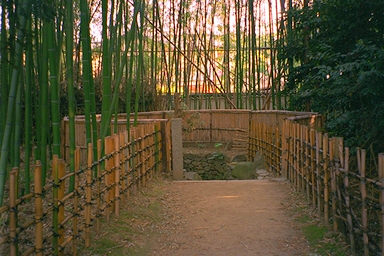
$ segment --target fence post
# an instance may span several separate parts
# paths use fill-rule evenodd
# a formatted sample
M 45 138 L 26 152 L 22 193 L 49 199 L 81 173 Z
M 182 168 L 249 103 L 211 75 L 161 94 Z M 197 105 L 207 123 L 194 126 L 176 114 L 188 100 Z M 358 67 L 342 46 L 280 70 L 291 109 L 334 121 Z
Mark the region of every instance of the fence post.
M 349 188 L 349 148 L 346 147 L 345 150 L 345 158 L 344 156 L 345 161 L 344 165 L 345 173 L 344 180 L 345 194 L 345 198 L 347 214 L 347 220 L 349 237 L 351 248 L 352 255 L 356 255 L 355 248 L 354 233 L 352 217 L 350 205 Z
M 64 221 L 65 215 L 64 210 L 65 210 L 64 206 L 64 202 L 61 200 L 64 198 L 65 192 L 65 180 L 60 179 L 65 175 L 65 162 L 62 158 L 59 161 L 59 167 L 58 171 L 59 179 L 59 183 L 60 183 L 58 191 L 58 201 L 59 205 L 58 212 L 58 221 L 59 229 L 58 227 L 59 241 L 59 249 L 60 251 L 64 248 L 61 248 L 62 245 L 64 241 L 64 229 L 62 225 L 63 221 Z M 63 253 L 59 252 L 59 255 Z
M 127 131 L 126 129 L 118 134 L 119 138 L 119 154 L 120 170 L 121 191 L 122 193 L 121 197 L 125 202 L 126 196 L 125 192 L 127 187 L 126 182 L 126 178 L 125 180 L 126 174 L 126 153 L 125 155 L 126 150 L 125 135 Z
M 384 153 L 380 153 L 378 156 L 378 170 L 381 187 L 379 197 L 381 209 L 381 219 L 380 217 L 381 225 L 381 255 L 384 255 Z
M 78 175 L 77 173 L 80 168 L 80 148 L 81 147 L 77 146 L 75 151 L 74 162 L 75 160 L 74 181 L 74 188 L 73 209 L 74 213 L 73 220 L 73 225 L 72 246 L 72 253 L 73 255 L 77 255 L 77 246 L 78 226 L 78 219 L 77 217 L 79 209 L 78 204 Z
M 332 220 L 333 232 L 337 232 L 338 227 L 337 222 L 337 206 L 336 185 L 336 162 L 335 160 L 336 152 L 335 148 L 336 144 L 336 138 L 331 138 L 329 142 L 330 144 L 329 150 L 330 162 L 330 169 L 331 185 L 332 205 Z
M 325 225 L 329 225 L 329 188 L 328 184 L 329 178 L 329 172 L 328 168 L 329 164 L 328 152 L 329 148 L 329 143 L 328 134 L 324 134 L 323 139 L 323 165 L 324 177 L 323 181 L 324 185 L 324 219 Z
M 59 207 L 58 194 L 58 189 L 60 184 L 59 181 L 59 160 L 57 155 L 53 155 L 52 164 L 53 177 L 54 181 L 53 188 L 52 187 L 53 193 L 53 211 L 52 215 L 53 227 L 53 235 L 52 240 L 53 254 L 58 256 L 59 252 L 59 226 L 58 211 Z
M 113 178 L 111 181 L 111 173 L 113 172 L 113 168 L 114 164 L 113 156 L 111 157 L 109 156 L 114 150 L 113 140 L 111 136 L 107 137 L 106 137 L 104 142 L 105 144 L 105 155 L 107 155 L 108 156 L 106 160 L 105 165 L 105 186 L 106 188 L 104 198 L 105 204 L 106 218 L 108 223 L 110 219 L 110 215 L 112 211 L 113 195 L 112 186 L 113 188 Z M 112 196 L 111 194 L 112 191 Z
M 91 215 L 91 201 L 92 193 L 91 189 L 92 179 L 92 170 L 93 152 L 93 148 L 92 143 L 88 143 L 87 158 L 86 180 L 86 195 L 85 216 L 85 246 L 88 248 L 90 245 L 90 235 Z
M 365 256 L 369 255 L 368 240 L 367 230 L 368 226 L 367 212 L 366 201 L 367 194 L 366 187 L 366 183 L 365 179 L 366 173 L 366 150 L 358 148 L 357 149 L 357 155 L 358 167 L 360 175 L 360 183 L 361 203 L 362 207 L 361 212 L 362 230 L 363 234 L 363 244 L 364 254 Z
M 97 142 L 97 171 L 96 184 L 97 188 L 96 203 L 97 208 L 96 211 L 96 231 L 98 235 L 100 232 L 100 218 L 102 214 L 101 209 L 102 206 L 101 201 L 101 165 L 100 161 L 101 155 L 101 139 L 98 139 Z
M 305 152 L 304 159 L 305 177 L 307 200 L 310 201 L 310 190 L 309 186 L 310 182 L 310 152 L 309 133 L 308 127 L 306 126 L 304 126 L 304 140 Z
M 115 149 L 114 156 L 114 165 L 115 169 L 114 174 L 114 180 L 115 186 L 114 197 L 115 203 L 114 201 L 115 209 L 115 214 L 118 218 L 119 214 L 120 198 L 120 156 L 119 158 L 120 150 L 119 136 L 120 135 L 116 134 L 114 136 L 114 151 Z
M 18 195 L 17 190 L 17 180 L 18 170 L 17 168 L 13 168 L 10 174 L 9 193 L 9 206 L 10 210 L 9 217 L 9 222 L 10 244 L 10 256 L 14 256 L 18 255 L 17 228 L 17 199 Z
M 43 213 L 42 192 L 42 180 L 41 165 L 40 161 L 37 161 L 36 164 L 34 171 L 34 186 L 35 208 L 35 224 L 36 222 L 35 229 L 35 255 L 38 256 L 42 256 L 43 254 L 43 225 L 42 221 Z
M 311 161 L 310 166 L 311 177 L 312 189 L 311 187 L 312 195 L 312 204 L 315 209 L 316 207 L 316 199 L 315 180 L 315 176 L 316 160 L 315 137 L 315 131 L 314 129 L 310 129 L 310 152 L 311 156 L 310 157 Z
M 320 219 L 322 215 L 322 211 L 321 188 L 322 188 L 321 183 L 321 167 L 320 169 L 321 157 L 320 152 L 322 145 L 322 133 L 318 132 L 316 132 L 316 180 L 317 194 L 317 198 L 318 214 Z

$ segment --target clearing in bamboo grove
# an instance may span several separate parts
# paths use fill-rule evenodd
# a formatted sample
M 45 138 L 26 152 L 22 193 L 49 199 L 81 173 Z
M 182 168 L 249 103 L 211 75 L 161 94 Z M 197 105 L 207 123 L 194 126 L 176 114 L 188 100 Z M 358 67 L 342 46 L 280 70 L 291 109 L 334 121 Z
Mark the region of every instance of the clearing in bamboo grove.
M 201 179 L 254 179 L 269 180 L 278 177 L 279 181 L 305 196 L 308 205 L 314 209 L 302 230 L 310 246 L 314 240 L 323 243 L 329 232 L 347 243 L 340 245 L 351 255 L 379 255 L 384 253 L 384 187 L 383 183 L 384 171 L 384 55 L 384 2 L 356 0 L 223 0 L 127 0 L 67 0 L 27 1 L 9 0 L 0 2 L 0 255 L 77 255 L 80 248 L 91 248 L 96 233 L 102 230 L 106 222 L 123 215 L 120 210 L 152 180 L 160 176 L 176 179 L 196 180 Z M 312 229 L 324 234 L 321 238 L 312 236 Z M 314 253 L 327 255 L 334 252 L 319 250 Z

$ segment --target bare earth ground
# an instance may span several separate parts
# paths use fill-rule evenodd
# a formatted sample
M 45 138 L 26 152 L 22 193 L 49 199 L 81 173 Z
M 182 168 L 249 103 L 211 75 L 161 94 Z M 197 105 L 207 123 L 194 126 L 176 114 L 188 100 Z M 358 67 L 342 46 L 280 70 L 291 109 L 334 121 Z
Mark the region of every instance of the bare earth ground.
M 155 236 L 156 241 L 151 244 L 150 255 L 186 255 L 207 255 L 211 256 L 220 255 L 230 256 L 255 255 L 309 255 L 308 245 L 298 227 L 296 227 L 292 215 L 288 214 L 286 208 L 288 207 L 290 190 L 289 185 L 280 181 L 266 180 L 254 181 L 213 181 L 191 182 L 170 182 L 164 186 L 165 192 L 163 196 L 167 207 L 167 225 L 160 225 L 159 235 Z

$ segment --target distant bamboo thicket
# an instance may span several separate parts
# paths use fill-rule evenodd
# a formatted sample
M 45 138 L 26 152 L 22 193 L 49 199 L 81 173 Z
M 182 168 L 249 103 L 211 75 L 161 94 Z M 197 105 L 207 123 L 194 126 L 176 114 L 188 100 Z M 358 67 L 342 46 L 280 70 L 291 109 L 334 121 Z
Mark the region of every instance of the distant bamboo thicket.
M 187 103 L 191 95 L 211 95 L 214 101 L 218 101 L 218 96 L 225 99 L 225 108 L 280 109 L 286 102 L 281 92 L 284 86 L 286 64 L 278 60 L 277 55 L 286 27 L 282 14 L 286 8 L 284 1 L 261 0 L 189 1 L 185 0 L 171 1 L 148 0 L 128 1 L 100 0 L 74 0 L 22 1 L 10 0 L 1 2 L 0 67 L 0 207 L 7 198 L 6 180 L 12 167 L 17 167 L 23 170 L 18 177 L 19 194 L 28 194 L 31 190 L 31 163 L 40 160 L 43 186 L 47 177 L 49 161 L 55 155 L 61 158 L 61 120 L 65 115 L 69 117 L 70 149 L 70 172 L 74 172 L 75 132 L 75 115 L 82 113 L 85 117 L 87 143 L 92 143 L 94 159 L 97 155 L 97 139 L 102 140 L 111 133 L 110 126 L 111 121 L 117 124 L 117 112 L 124 112 L 128 114 L 149 110 L 173 108 L 172 94 L 179 93 Z M 101 123 L 98 129 L 96 113 L 101 113 Z M 202 102 L 203 97 L 191 97 Z M 126 128 L 130 130 L 130 123 L 127 119 Z

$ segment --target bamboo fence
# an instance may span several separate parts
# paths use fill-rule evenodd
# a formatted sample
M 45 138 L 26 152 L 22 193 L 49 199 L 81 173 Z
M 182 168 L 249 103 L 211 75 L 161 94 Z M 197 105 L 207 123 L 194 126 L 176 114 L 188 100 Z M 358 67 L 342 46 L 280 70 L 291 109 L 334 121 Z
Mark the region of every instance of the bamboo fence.
M 257 121 L 251 121 L 249 136 L 249 158 L 253 159 L 257 152 L 261 152 L 271 171 L 288 179 L 293 185 L 296 190 L 305 194 L 308 200 L 317 211 L 323 222 L 335 231 L 341 232 L 349 243 L 352 255 L 384 255 L 384 154 L 379 154 L 376 163 L 371 166 L 368 161 L 366 150 L 358 148 L 350 152 L 349 148 L 343 146 L 343 138 L 339 137 L 331 138 L 326 134 L 287 118 L 284 122 L 282 127 L 261 123 Z
M 37 162 L 34 167 L 34 180 L 32 192 L 23 196 L 18 197 L 18 181 L 19 169 L 13 169 L 10 174 L 9 185 L 9 203 L 0 208 L 0 216 L 7 220 L 2 225 L 0 240 L 0 255 L 78 255 L 77 251 L 80 245 L 87 247 L 91 245 L 92 233 L 100 233 L 102 217 L 109 220 L 112 214 L 118 216 L 121 202 L 129 199 L 130 191 L 140 189 L 160 170 L 163 156 L 162 145 L 161 126 L 160 122 L 154 122 L 131 128 L 129 135 L 126 130 L 105 138 L 105 154 L 101 156 L 101 140 L 98 141 L 98 159 L 93 159 L 92 144 L 88 144 L 88 153 L 85 166 L 80 166 L 81 161 L 80 146 L 75 149 L 75 172 L 67 172 L 68 163 L 54 155 L 51 164 L 51 174 L 50 181 L 43 186 L 42 177 L 41 163 Z M 72 178 L 75 182 L 73 190 L 68 186 Z

